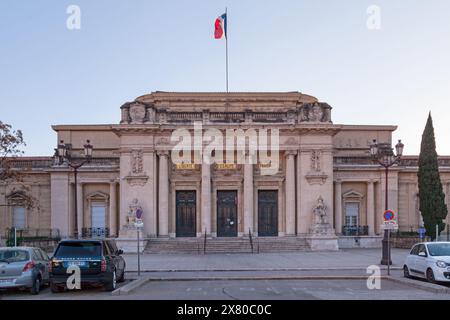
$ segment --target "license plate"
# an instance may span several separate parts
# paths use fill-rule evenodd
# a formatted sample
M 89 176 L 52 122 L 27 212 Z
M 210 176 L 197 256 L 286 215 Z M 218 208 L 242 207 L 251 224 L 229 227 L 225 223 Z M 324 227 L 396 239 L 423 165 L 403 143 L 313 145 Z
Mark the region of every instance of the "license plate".
M 68 267 L 73 266 L 83 267 L 86 266 L 86 262 L 84 261 L 68 261 L 70 262 L 66 262 L 66 266 Z
M 12 283 L 13 281 L 13 279 L 0 279 L 0 284 L 8 283 Z

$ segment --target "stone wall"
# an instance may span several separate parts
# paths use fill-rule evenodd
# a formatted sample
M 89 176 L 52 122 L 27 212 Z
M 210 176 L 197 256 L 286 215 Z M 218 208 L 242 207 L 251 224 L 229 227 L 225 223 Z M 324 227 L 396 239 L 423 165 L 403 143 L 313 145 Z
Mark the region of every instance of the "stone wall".
M 429 241 L 429 236 L 424 239 L 420 239 L 419 237 L 415 236 L 403 236 L 397 237 L 392 235 L 390 239 L 392 242 L 391 246 L 394 248 L 411 249 L 413 245 L 420 242 Z

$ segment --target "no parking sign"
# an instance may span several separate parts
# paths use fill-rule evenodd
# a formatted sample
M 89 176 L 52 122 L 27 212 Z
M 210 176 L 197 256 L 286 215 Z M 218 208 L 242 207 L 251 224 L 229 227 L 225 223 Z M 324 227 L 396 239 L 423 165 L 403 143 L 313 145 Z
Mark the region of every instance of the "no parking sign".
M 391 210 L 386 210 L 383 215 L 384 220 L 386 221 L 390 221 L 394 219 L 395 217 L 395 215 L 393 211 Z

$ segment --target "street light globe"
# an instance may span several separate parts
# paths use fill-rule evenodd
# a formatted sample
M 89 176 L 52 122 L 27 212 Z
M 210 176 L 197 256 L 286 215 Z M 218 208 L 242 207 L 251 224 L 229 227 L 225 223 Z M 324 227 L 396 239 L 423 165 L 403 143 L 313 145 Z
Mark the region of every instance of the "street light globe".
M 67 150 L 66 147 L 64 143 L 64 140 L 60 140 L 60 142 L 57 147 L 57 152 L 59 156 L 64 158 L 65 156 L 66 158 L 66 154 Z
M 92 156 L 93 147 L 90 143 L 90 140 L 87 140 L 85 145 L 84 146 L 84 153 L 86 158 L 91 158 Z
M 373 139 L 373 141 L 371 145 L 370 146 L 370 153 L 372 157 L 373 157 L 377 156 L 378 152 L 378 147 L 377 140 L 375 139 Z
M 401 157 L 403 153 L 404 145 L 401 141 L 402 140 L 398 140 L 398 142 L 395 147 L 396 148 L 396 152 L 398 157 Z

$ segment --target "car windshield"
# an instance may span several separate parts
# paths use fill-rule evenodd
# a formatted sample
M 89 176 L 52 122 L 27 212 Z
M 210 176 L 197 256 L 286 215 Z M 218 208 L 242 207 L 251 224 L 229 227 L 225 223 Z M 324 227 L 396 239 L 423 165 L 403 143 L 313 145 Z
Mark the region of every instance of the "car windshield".
M 436 243 L 432 244 L 427 244 L 429 253 L 432 256 L 450 256 L 450 243 Z
M 65 242 L 60 244 L 55 254 L 55 257 L 97 257 L 101 256 L 101 242 Z
M 9 249 L 5 249 L 7 250 L 0 250 L 0 262 L 9 262 L 7 263 L 16 262 L 21 262 L 29 260 L 29 253 L 25 250 Z

